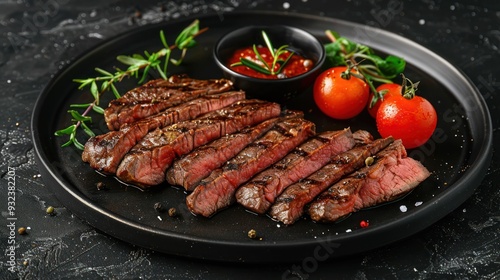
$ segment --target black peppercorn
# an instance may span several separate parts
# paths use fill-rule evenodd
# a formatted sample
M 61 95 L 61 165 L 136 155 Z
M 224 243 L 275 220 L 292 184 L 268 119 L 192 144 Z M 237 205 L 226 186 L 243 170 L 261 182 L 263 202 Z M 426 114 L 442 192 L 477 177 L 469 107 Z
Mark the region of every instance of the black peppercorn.
M 176 208 L 173 208 L 173 207 L 168 210 L 168 215 L 171 217 L 175 217 L 177 214 Z

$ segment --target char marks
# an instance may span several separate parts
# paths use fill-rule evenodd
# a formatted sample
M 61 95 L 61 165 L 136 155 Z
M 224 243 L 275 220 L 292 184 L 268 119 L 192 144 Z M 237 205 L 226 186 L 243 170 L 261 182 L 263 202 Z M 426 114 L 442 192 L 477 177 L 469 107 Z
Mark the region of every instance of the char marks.
M 379 139 L 367 144 L 363 144 L 333 157 L 330 164 L 325 165 L 320 169 L 303 180 L 292 185 L 285 189 L 283 193 L 277 198 L 270 211 L 270 215 L 275 219 L 287 224 L 293 224 L 303 213 L 304 207 L 329 186 L 344 176 L 362 167 L 365 163 L 365 159 L 381 150 L 394 141 L 392 138 L 387 138 L 383 139 Z
M 237 133 L 225 135 L 221 138 L 200 147 L 188 154 L 176 160 L 168 170 L 166 176 L 167 181 L 173 185 L 178 185 L 191 192 L 201 180 L 209 175 L 214 170 L 222 166 L 247 146 L 252 144 L 255 140 L 274 126 L 281 118 L 272 118 L 254 126 L 245 129 Z M 297 117 L 302 116 L 302 112 L 290 111 L 286 111 L 284 117 Z M 238 168 L 234 165 L 226 165 L 225 169 Z
M 185 103 L 180 105 L 171 107 L 160 113 L 124 126 L 119 130 L 113 131 L 90 138 L 85 145 L 85 148 L 82 154 L 83 161 L 89 162 L 90 166 L 95 169 L 107 174 L 114 174 L 125 155 L 142 139 L 152 130 L 174 124 L 178 122 L 194 119 L 208 112 L 222 108 L 241 100 L 245 98 L 244 92 L 238 91 L 233 91 L 220 94 L 208 95 Z
M 226 79 L 208 80 L 199 80 L 190 78 L 184 75 L 174 75 L 167 80 L 159 79 L 150 81 L 143 85 L 133 89 L 126 93 L 121 97 L 110 102 L 109 106 L 105 110 L 104 115 L 107 125 L 110 130 L 117 130 L 125 125 L 153 115 L 157 114 L 166 109 L 183 103 L 205 95 L 220 93 L 228 91 L 232 89 L 232 83 Z
M 271 167 L 253 177 L 252 180 L 240 187 L 236 193 L 236 198 L 238 202 L 246 208 L 252 211 L 260 214 L 264 214 L 274 202 L 276 197 L 286 188 L 290 185 L 311 174 L 328 162 L 330 158 L 340 153 L 351 149 L 354 145 L 354 139 L 349 128 L 344 130 L 324 132 L 311 138 L 306 142 L 295 149 L 285 157 Z
M 188 208 L 195 214 L 207 217 L 211 216 L 220 210 L 232 204 L 235 200 L 234 194 L 237 188 L 252 177 L 257 173 L 265 169 L 285 156 L 301 143 L 315 133 L 315 127 L 313 123 L 301 118 L 286 118 L 279 122 L 269 131 L 250 145 L 249 145 L 223 166 L 211 173 L 209 177 L 205 178 L 186 199 Z
M 346 215 L 362 208 L 372 206 L 378 203 L 390 201 L 402 194 L 407 192 L 427 178 L 431 174 L 420 163 L 411 158 L 406 157 L 406 151 L 400 140 L 397 140 L 383 150 L 375 155 L 376 160 L 372 165 L 367 166 L 340 180 L 331 186 L 314 200 L 309 207 L 308 213 L 314 221 L 323 222 L 333 222 Z
M 124 157 L 117 170 L 116 174 L 119 179 L 125 182 L 141 186 L 148 186 L 157 185 L 165 181 L 165 171 L 170 167 L 174 159 L 186 154 L 198 147 L 206 144 L 227 134 L 231 134 L 279 115 L 281 110 L 279 104 L 257 100 L 243 100 L 222 109 L 217 110 L 197 119 L 178 123 L 151 131 L 132 148 Z

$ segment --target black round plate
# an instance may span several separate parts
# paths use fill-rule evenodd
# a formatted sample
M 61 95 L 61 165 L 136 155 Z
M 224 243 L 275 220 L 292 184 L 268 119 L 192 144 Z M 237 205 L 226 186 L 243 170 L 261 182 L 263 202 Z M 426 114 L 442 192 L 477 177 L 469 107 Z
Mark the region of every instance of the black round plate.
M 202 27 L 209 27 L 208 31 L 196 39 L 200 45 L 189 51 L 187 59 L 182 66 L 168 69 L 172 73 L 186 73 L 195 78 L 219 78 L 223 75 L 216 67 L 212 57 L 214 43 L 224 34 L 236 28 L 255 23 L 262 25 L 285 24 L 305 29 L 326 42 L 323 30 L 332 29 L 351 39 L 370 46 L 380 52 L 404 57 L 408 63 L 406 75 L 414 81 L 420 80 L 419 94 L 430 100 L 435 106 L 439 116 L 438 126 L 432 140 L 418 149 L 408 151 L 409 155 L 421 161 L 432 172 L 432 176 L 409 194 L 395 202 L 360 211 L 335 224 L 317 224 L 305 218 L 290 226 L 285 226 L 266 217 L 254 215 L 235 205 L 208 219 L 191 215 L 185 206 L 185 192 L 165 185 L 145 192 L 121 185 L 113 178 L 101 176 L 80 160 L 81 152 L 72 147 L 60 148 L 66 139 L 54 136 L 54 132 L 69 125 L 70 121 L 67 111 L 70 104 L 91 102 L 90 94 L 79 91 L 72 79 L 97 76 L 93 68 L 98 67 L 112 71 L 118 64 L 115 59 L 117 55 L 159 50 L 162 46 L 159 35 L 161 29 L 172 35 L 166 39 L 171 43 L 177 34 L 193 20 L 187 19 L 140 27 L 108 40 L 76 59 L 54 77 L 39 96 L 32 117 L 32 129 L 37 161 L 45 183 L 72 212 L 93 226 L 124 241 L 170 254 L 205 259 L 244 262 L 263 262 L 294 261 L 312 258 L 338 257 L 370 250 L 407 237 L 429 226 L 455 209 L 469 197 L 480 183 L 490 162 L 492 149 L 492 123 L 486 105 L 479 92 L 461 72 L 437 55 L 417 44 L 397 35 L 374 28 L 329 18 L 291 14 L 258 12 L 254 13 L 232 13 L 199 17 Z M 307 118 L 315 122 L 319 131 L 349 127 L 353 130 L 366 129 L 378 137 L 373 120 L 365 113 L 349 121 L 336 121 L 328 118 L 316 109 L 309 89 L 300 96 L 283 104 L 288 108 L 304 110 Z M 164 213 L 157 213 L 152 205 L 159 201 L 166 207 L 175 207 L 179 215 L 173 218 Z M 96 114 L 92 128 L 97 134 L 106 132 L 102 117 Z M 121 93 L 138 85 L 137 80 L 130 79 L 120 84 Z M 251 239 L 246 235 L 250 229 L 255 229 L 260 238 Z M 96 182 L 104 182 L 108 190 L 97 190 Z M 369 228 L 360 228 L 361 220 L 369 221 Z M 106 104 L 111 99 L 104 99 L 101 104 Z

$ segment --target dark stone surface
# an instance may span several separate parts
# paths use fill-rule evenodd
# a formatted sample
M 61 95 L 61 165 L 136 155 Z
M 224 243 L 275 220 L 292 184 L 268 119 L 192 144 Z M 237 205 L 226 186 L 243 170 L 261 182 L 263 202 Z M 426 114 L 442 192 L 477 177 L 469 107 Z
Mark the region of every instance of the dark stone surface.
M 0 171 L 1 177 L 0 200 L 3 224 L 9 225 L 8 215 L 7 188 L 9 175 L 15 174 L 16 198 L 16 227 L 28 227 L 28 235 L 16 235 L 15 264 L 9 265 L 9 227 L 0 226 L 0 279 L 58 279 L 62 278 L 151 279 L 253 279 L 257 278 L 314 279 L 338 278 L 361 279 L 500 279 L 499 235 L 500 213 L 500 192 L 498 186 L 500 177 L 499 154 L 499 102 L 500 81 L 498 66 L 500 62 L 500 3 L 493 1 L 469 1 L 460 3 L 453 1 L 327 1 L 301 0 L 279 1 L 243 1 L 237 0 L 195 1 L 110 1 L 43 0 L 39 1 L 0 1 L 0 115 Z M 30 128 L 31 113 L 37 97 L 50 78 L 73 58 L 98 43 L 114 35 L 146 24 L 208 13 L 216 13 L 222 17 L 227 13 L 244 10 L 270 10 L 296 12 L 343 19 L 385 29 L 419 43 L 435 52 L 462 70 L 480 90 L 489 107 L 494 127 L 494 150 L 493 159 L 484 180 L 469 200 L 437 223 L 410 238 L 364 254 L 342 259 L 328 260 L 309 268 L 307 263 L 274 264 L 258 266 L 209 262 L 175 257 L 140 248 L 115 239 L 89 226 L 76 217 L 46 188 L 35 164 Z M 55 215 L 49 216 L 44 211 L 49 206 L 55 206 Z

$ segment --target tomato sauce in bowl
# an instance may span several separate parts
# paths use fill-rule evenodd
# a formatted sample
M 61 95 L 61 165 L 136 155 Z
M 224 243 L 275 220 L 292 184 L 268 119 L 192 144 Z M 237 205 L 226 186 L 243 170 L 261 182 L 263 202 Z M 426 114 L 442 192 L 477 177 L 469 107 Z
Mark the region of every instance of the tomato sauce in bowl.
M 279 25 L 271 26 L 247 26 L 236 29 L 222 36 L 216 43 L 213 49 L 213 57 L 224 76 L 232 82 L 235 89 L 244 90 L 249 98 L 260 98 L 272 101 L 283 102 L 302 93 L 313 84 L 316 77 L 321 73 L 326 57 L 325 49 L 321 41 L 311 34 L 304 30 L 289 26 Z M 270 69 L 261 65 L 260 59 L 256 59 L 253 49 L 254 44 L 260 55 L 265 57 L 264 61 L 269 62 L 273 61 L 268 44 L 263 36 L 265 32 L 274 47 L 280 46 L 275 52 L 284 56 L 282 60 L 287 62 L 278 74 L 269 75 Z M 293 56 L 287 61 L 288 56 L 293 52 Z M 242 66 L 230 67 L 235 63 Z
M 291 57 L 282 69 L 280 73 L 274 75 L 262 73 L 243 65 L 232 65 L 241 61 L 240 58 L 245 58 L 257 63 L 262 64 L 251 46 L 243 48 L 237 49 L 229 59 L 227 63 L 228 67 L 234 71 L 247 76 L 264 79 L 281 79 L 294 77 L 305 73 L 314 67 L 313 61 L 291 51 L 287 51 L 279 56 L 279 60 L 285 61 L 291 54 Z M 256 49 L 264 60 L 270 65 L 272 66 L 273 58 L 268 48 L 263 46 L 257 46 Z M 281 63 L 276 63 L 274 70 L 276 71 L 281 67 Z

